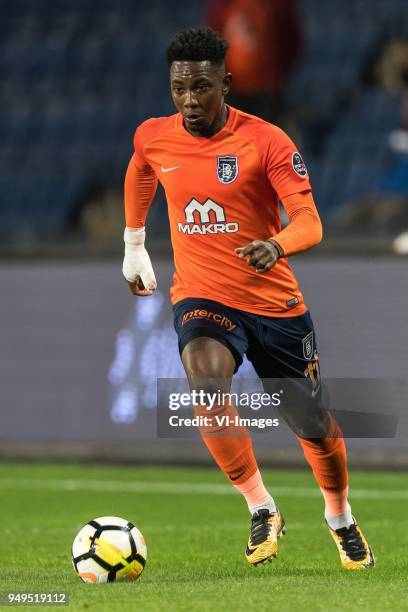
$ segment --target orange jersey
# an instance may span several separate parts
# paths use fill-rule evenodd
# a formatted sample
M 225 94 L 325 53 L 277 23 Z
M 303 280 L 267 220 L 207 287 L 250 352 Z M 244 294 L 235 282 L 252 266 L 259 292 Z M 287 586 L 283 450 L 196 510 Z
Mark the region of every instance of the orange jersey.
M 282 247 L 286 256 L 320 241 L 309 238 L 320 223 L 311 195 L 309 179 L 301 157 L 292 141 L 281 129 L 258 118 L 228 106 L 229 114 L 225 126 L 211 138 L 193 136 L 184 128 L 181 114 L 144 121 L 136 131 L 134 141 L 135 151 L 128 169 L 125 185 L 126 222 L 129 227 L 139 227 L 143 225 L 159 179 L 167 198 L 175 267 L 174 282 L 170 295 L 173 304 L 185 298 L 198 297 L 211 299 L 250 313 L 280 317 L 299 315 L 307 311 L 295 277 L 286 257 L 280 259 L 270 271 L 259 274 L 235 253 L 235 249 L 257 239 L 264 240 L 273 237 Z M 302 219 L 281 231 L 279 200 L 287 201 L 289 217 L 303 214 Z

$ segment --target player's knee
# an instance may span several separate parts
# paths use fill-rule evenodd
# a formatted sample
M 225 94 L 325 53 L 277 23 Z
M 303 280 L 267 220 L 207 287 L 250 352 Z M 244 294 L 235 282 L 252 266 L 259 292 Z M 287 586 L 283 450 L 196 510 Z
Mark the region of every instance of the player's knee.
M 290 405 L 288 410 L 283 411 L 279 411 L 281 415 L 295 434 L 302 439 L 313 441 L 325 439 L 328 434 L 330 423 L 326 409 L 316 402 L 305 402 L 304 405 L 295 405 Z
M 190 386 L 190 391 L 197 393 L 196 397 L 201 398 L 200 403 L 195 405 L 194 408 L 196 415 L 206 414 L 205 411 L 210 407 L 213 415 L 221 415 L 229 405 L 228 401 L 223 401 L 226 393 L 228 396 L 231 386 L 231 377 L 223 377 L 218 370 L 192 367 L 189 371 L 186 370 Z
M 316 444 L 323 444 L 329 434 L 330 424 L 326 410 L 316 410 L 308 414 L 307 421 L 302 424 L 300 433 L 298 433 L 299 437 L 310 441 Z

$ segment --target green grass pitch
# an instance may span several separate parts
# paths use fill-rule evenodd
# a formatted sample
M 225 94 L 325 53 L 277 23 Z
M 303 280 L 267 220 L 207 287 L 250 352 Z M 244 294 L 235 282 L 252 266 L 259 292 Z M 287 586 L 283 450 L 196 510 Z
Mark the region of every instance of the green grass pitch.
M 280 540 L 279 556 L 273 563 L 255 568 L 248 566 L 243 555 L 249 529 L 249 515 L 244 503 L 216 469 L 196 469 L 47 465 L 20 465 L 0 464 L 1 515 L 2 519 L 0 545 L 0 591 L 67 591 L 70 599 L 68 610 L 127 611 L 196 611 L 337 610 L 408 610 L 407 586 L 408 564 L 408 475 L 404 473 L 373 473 L 351 472 L 353 510 L 376 554 L 377 564 L 373 570 L 362 572 L 347 572 L 341 569 L 337 551 L 322 520 L 323 502 L 311 476 L 307 471 L 264 470 L 264 478 L 278 502 L 287 522 L 287 535 Z M 77 530 L 90 519 L 102 515 L 118 515 L 134 522 L 144 534 L 148 545 L 148 560 L 144 573 L 137 582 L 125 584 L 89 585 L 83 583 L 75 576 L 70 559 L 70 547 Z

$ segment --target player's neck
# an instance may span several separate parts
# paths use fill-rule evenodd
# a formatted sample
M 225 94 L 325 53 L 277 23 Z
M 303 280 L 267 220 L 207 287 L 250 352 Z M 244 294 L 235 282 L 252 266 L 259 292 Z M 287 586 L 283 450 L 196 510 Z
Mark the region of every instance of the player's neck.
M 208 127 L 200 130 L 200 129 L 195 130 L 189 129 L 184 125 L 185 129 L 193 136 L 198 137 L 204 137 L 209 138 L 213 136 L 222 129 L 225 125 L 227 121 L 229 112 L 225 104 L 224 104 L 215 118 L 212 124 Z

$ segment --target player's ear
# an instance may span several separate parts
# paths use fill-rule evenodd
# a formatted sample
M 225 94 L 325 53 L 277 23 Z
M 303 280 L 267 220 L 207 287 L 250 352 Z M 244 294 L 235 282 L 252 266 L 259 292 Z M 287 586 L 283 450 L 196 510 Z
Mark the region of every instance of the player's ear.
M 223 96 L 226 96 L 229 92 L 231 87 L 232 79 L 232 75 L 231 73 L 227 73 L 223 76 L 222 83 L 222 90 Z

